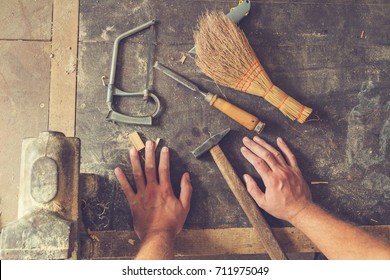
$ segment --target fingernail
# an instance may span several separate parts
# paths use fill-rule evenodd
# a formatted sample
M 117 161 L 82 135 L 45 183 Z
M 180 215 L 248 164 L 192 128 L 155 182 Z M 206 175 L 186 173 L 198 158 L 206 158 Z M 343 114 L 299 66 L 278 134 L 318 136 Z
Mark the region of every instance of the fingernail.
M 167 148 L 169 147 L 164 146 L 161 151 L 165 153 L 166 151 L 167 153 L 169 149 Z
M 116 167 L 114 171 L 115 174 L 119 174 L 121 171 L 122 170 L 118 167 Z
M 182 179 L 186 180 L 184 181 L 189 181 L 190 182 L 191 181 L 189 172 L 187 171 L 182 175 Z
M 256 136 L 255 135 L 253 139 L 256 141 L 258 141 L 262 140 L 260 137 Z
M 152 145 L 152 141 L 151 140 L 147 140 L 146 143 L 146 144 L 147 147 L 151 147 Z
M 277 137 L 277 141 L 282 142 L 280 143 L 284 143 L 284 141 L 281 137 Z
M 130 150 L 130 154 L 132 155 L 136 155 L 137 153 L 137 149 L 136 151 L 135 147 L 132 147 Z
M 241 152 L 246 152 L 248 149 L 245 147 L 241 147 L 240 151 L 241 149 Z
M 244 137 L 243 140 L 243 142 L 248 142 L 250 139 L 248 137 Z
M 249 177 L 246 173 L 245 175 L 244 173 L 243 178 L 246 184 L 248 181 Z

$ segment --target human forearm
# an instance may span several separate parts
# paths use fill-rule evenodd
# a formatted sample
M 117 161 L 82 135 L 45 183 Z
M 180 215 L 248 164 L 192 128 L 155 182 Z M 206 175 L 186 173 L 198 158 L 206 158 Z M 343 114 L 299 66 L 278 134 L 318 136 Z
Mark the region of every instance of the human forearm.
M 115 174 L 128 201 L 133 218 L 134 230 L 137 235 L 142 242 L 139 252 L 135 259 L 171 259 L 174 257 L 173 248 L 175 236 L 180 232 L 182 228 L 190 208 L 190 203 L 192 191 L 192 187 L 188 172 L 183 174 L 180 185 L 181 189 L 179 199 L 174 194 L 170 178 L 169 149 L 166 147 L 161 148 L 159 164 L 157 169 L 155 155 L 155 147 L 152 141 L 147 141 L 145 149 L 145 172 L 143 172 L 139 154 L 133 146 L 130 151 L 130 159 L 135 182 L 135 190 L 130 185 L 122 169 L 116 167 Z
M 285 158 L 274 148 L 265 141 L 256 136 L 252 140 L 248 138 L 243 139 L 244 147 L 240 149 L 244 156 L 254 167 L 261 177 L 266 187 L 265 192 L 260 189 L 254 179 L 248 175 L 244 176 L 248 191 L 260 207 L 275 217 L 288 221 L 305 233 L 329 259 L 390 259 L 390 245 L 370 235 L 359 228 L 339 220 L 326 212 L 312 202 L 310 190 L 302 175 L 295 157 L 287 145 L 281 138 L 277 138 L 277 144 Z
M 313 241 L 324 255 L 330 259 L 390 259 L 390 249 L 389 244 L 370 235 L 359 228 L 336 218 L 325 211 L 315 204 L 310 204 L 289 221 L 299 229 Z
M 174 253 L 173 249 L 174 241 L 175 236 L 174 233 L 166 232 L 154 232 L 149 234 L 148 234 L 143 238 L 141 246 L 139 251 L 135 259 L 140 260 L 168 260 L 174 258 Z

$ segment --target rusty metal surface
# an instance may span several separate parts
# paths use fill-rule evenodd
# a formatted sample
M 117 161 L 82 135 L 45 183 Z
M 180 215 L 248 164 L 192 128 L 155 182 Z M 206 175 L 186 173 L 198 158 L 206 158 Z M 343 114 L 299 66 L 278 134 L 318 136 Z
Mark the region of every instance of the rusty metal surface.
M 199 71 L 189 56 L 183 65 L 178 61 L 193 44 L 192 33 L 197 18 L 204 10 L 217 8 L 227 11 L 236 1 L 181 1 L 179 5 L 171 1 L 100 1 L 80 1 L 80 21 L 77 120 L 76 134 L 82 141 L 82 172 L 99 175 L 101 186 L 96 196 L 92 199 L 83 213 L 86 222 L 92 230 L 125 230 L 131 228 L 130 210 L 112 172 L 116 166 L 122 167 L 131 179 L 128 154 L 129 143 L 128 135 L 136 129 L 145 139 L 163 138 L 163 144 L 171 147 L 172 179 L 177 194 L 181 174 L 186 170 L 190 171 L 194 188 L 191 210 L 185 227 L 190 229 L 248 227 L 249 223 L 209 155 L 198 161 L 189 153 L 212 134 L 229 127 L 233 130 L 220 144 L 239 175 L 256 173 L 239 153 L 242 137 L 254 135 L 208 105 L 190 91 L 159 73 L 154 74 L 154 91 L 162 100 L 163 112 L 152 127 L 117 125 L 106 123 L 105 87 L 101 85 L 100 76 L 108 76 L 113 41 L 117 35 L 152 18 L 159 20 L 157 27 L 157 60 L 194 81 L 203 88 L 220 94 L 234 104 L 257 116 L 267 124 L 262 136 L 274 145 L 277 136 L 281 136 L 288 142 L 296 156 L 307 182 L 325 181 L 329 184 L 311 186 L 315 202 L 340 217 L 361 225 L 390 224 L 390 160 L 389 156 L 390 116 L 388 65 L 390 59 L 388 25 L 389 4 L 385 1 L 313 1 L 303 3 L 294 1 L 252 1 L 251 14 L 240 23 L 258 56 L 274 83 L 301 102 L 315 109 L 322 121 L 303 124 L 293 123 L 262 99 L 217 86 Z M 126 91 L 141 88 L 146 59 L 145 43 L 148 37 L 141 34 L 121 46 L 117 81 Z M 139 108 L 139 104 L 122 102 L 117 106 L 126 112 L 132 108 Z M 266 215 L 267 220 L 274 226 L 283 226 L 285 223 Z M 255 177 L 261 186 L 260 176 Z

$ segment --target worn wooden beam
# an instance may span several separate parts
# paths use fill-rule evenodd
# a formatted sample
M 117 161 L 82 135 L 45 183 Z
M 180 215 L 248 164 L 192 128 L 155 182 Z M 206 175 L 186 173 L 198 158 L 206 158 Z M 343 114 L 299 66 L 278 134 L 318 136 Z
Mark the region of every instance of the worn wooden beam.
M 58 0 L 54 0 L 53 5 L 53 18 L 51 64 L 50 102 L 49 105 L 49 130 L 62 131 L 66 136 L 71 137 L 75 135 L 75 117 L 76 95 L 76 81 L 77 59 L 78 33 L 79 11 L 79 0 L 70 0 L 66 1 Z
M 257 238 L 254 228 L 231 228 L 227 229 L 213 229 L 185 230 L 177 237 L 176 244 L 176 256 L 190 256 L 194 257 L 224 255 L 251 254 L 266 254 L 265 248 Z M 82 258 L 102 259 L 131 258 L 138 252 L 140 242 L 133 231 L 92 231 L 88 233 L 92 238 L 82 244 Z M 286 227 L 284 228 L 273 228 L 274 233 L 282 248 L 287 253 L 319 252 L 318 248 L 300 231 L 293 227 Z M 381 225 L 379 226 L 362 226 L 361 228 L 372 234 L 390 242 L 390 225 Z

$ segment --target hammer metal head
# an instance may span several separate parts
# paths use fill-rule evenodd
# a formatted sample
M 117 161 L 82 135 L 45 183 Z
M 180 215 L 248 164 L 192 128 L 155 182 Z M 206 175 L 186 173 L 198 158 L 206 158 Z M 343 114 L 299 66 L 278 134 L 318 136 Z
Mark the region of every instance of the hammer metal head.
M 192 153 L 196 158 L 198 158 L 202 155 L 207 152 L 221 141 L 224 137 L 230 130 L 230 128 L 228 128 L 223 131 L 212 136 L 194 150 Z

